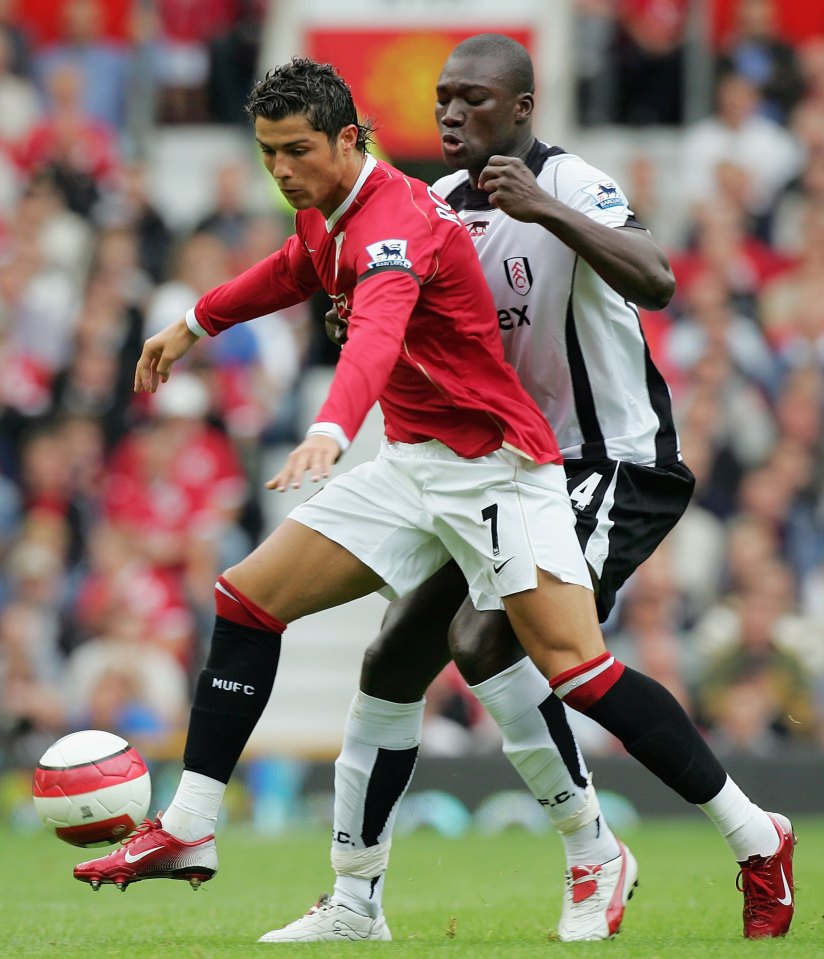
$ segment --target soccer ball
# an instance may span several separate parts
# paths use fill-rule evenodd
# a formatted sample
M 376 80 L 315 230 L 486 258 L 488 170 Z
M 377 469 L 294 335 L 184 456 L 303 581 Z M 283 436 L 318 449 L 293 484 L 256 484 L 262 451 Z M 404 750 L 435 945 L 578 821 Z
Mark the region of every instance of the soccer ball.
M 150 773 L 138 751 L 121 737 L 106 731 L 85 730 L 65 736 L 52 745 L 42 756 L 35 771 L 33 783 L 33 799 L 35 808 L 42 822 L 53 829 L 59 838 L 74 846 L 87 847 L 113 844 L 131 833 L 147 814 L 151 797 Z

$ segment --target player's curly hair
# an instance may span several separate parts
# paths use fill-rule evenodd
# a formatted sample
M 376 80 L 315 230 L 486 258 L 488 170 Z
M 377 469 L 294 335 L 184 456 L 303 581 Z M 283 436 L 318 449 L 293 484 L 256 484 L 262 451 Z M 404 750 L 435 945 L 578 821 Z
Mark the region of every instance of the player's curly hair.
M 256 83 L 246 101 L 245 112 L 253 122 L 256 116 L 275 121 L 291 115 L 304 115 L 314 129 L 324 133 L 331 143 L 345 126 L 353 124 L 358 128 L 357 148 L 363 153 L 371 141 L 374 125 L 368 118 L 359 121 L 350 88 L 332 65 L 318 63 L 310 59 L 294 56 L 290 61 L 267 72 L 266 77 Z

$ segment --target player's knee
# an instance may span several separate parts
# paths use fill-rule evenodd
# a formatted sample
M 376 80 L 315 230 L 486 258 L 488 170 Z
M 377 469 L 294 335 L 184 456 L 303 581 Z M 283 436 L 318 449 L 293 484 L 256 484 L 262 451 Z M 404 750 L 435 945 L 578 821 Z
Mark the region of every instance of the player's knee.
M 425 687 L 421 688 L 412 670 L 408 669 L 406 657 L 397 655 L 393 650 L 392 644 L 387 642 L 382 633 L 367 649 L 363 658 L 361 673 L 360 689 L 369 696 L 393 702 L 414 702 L 422 697 Z
M 394 670 L 391 656 L 388 655 L 382 640 L 379 636 L 365 651 L 362 663 L 360 688 L 369 695 L 379 698 L 388 698 L 381 694 L 382 690 L 389 685 L 389 676 Z
M 428 630 L 415 630 L 415 623 L 401 616 L 396 621 L 387 618 L 379 635 L 369 646 L 364 655 L 361 673 L 361 690 L 370 696 L 398 703 L 416 702 L 422 698 L 428 686 L 449 661 L 450 655 L 445 632 L 432 627 Z
M 449 632 L 450 653 L 462 675 L 469 685 L 476 685 L 498 674 L 521 659 L 525 655 L 504 613 L 491 612 L 479 613 L 473 609 L 463 609 L 455 618 Z

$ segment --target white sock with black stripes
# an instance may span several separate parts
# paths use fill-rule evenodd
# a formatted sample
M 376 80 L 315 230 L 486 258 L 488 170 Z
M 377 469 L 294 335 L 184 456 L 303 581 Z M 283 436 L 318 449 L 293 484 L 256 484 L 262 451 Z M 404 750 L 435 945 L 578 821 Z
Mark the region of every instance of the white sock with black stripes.
M 562 841 L 568 866 L 601 864 L 617 857 L 620 852 L 618 842 L 603 815 L 589 775 L 567 720 L 564 706 L 551 692 L 544 677 L 529 658 L 525 658 L 492 678 L 470 688 L 501 729 L 504 753 L 547 813 Z
M 378 699 L 359 691 L 353 699 L 346 721 L 342 750 L 335 764 L 335 801 L 331 860 L 337 876 L 332 899 L 358 913 L 375 917 L 381 912 L 385 874 L 388 864 L 392 833 L 399 804 L 409 785 L 417 758 L 423 720 L 424 699 L 414 703 L 400 704 Z

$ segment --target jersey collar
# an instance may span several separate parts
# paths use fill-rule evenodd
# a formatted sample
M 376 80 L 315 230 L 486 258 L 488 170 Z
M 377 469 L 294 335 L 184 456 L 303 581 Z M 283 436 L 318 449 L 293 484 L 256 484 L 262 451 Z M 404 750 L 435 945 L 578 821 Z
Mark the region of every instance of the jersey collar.
M 361 171 L 352 189 L 346 198 L 342 203 L 330 216 L 326 221 L 326 228 L 328 233 L 331 233 L 336 224 L 343 215 L 348 209 L 368 177 L 377 165 L 376 159 L 372 156 L 367 154 Z
M 458 212 L 485 212 L 493 209 L 486 191 L 473 189 L 467 171 L 465 176 L 455 188 L 444 198 Z M 565 154 L 565 150 L 558 146 L 550 146 L 535 138 L 527 155 L 524 159 L 525 164 L 537 178 L 541 173 L 548 158 Z

